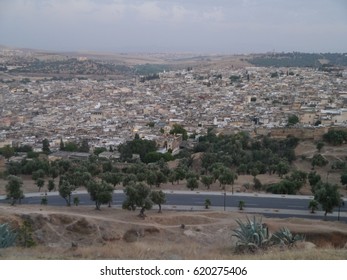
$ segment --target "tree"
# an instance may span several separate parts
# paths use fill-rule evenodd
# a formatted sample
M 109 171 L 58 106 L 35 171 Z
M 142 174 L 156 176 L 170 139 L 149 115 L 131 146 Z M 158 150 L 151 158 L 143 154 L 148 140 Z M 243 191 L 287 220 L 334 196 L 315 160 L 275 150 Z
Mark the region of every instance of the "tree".
M 5 158 L 8 159 L 13 156 L 15 152 L 14 153 L 14 148 L 13 148 L 9 145 L 5 145 L 1 150 L 2 153 Z
M 77 196 L 73 198 L 73 204 L 76 206 L 78 206 L 80 202 L 79 197 Z
M 156 203 L 159 207 L 158 213 L 162 213 L 162 210 L 161 205 L 165 203 L 166 201 L 166 197 L 165 193 L 161 190 L 157 191 L 152 191 L 150 194 L 150 198 L 155 205 Z
M 277 165 L 276 167 L 276 171 L 278 175 L 282 178 L 284 174 L 288 173 L 289 169 L 289 165 L 284 161 L 280 161 Z
M 40 192 L 42 187 L 44 186 L 45 182 L 45 180 L 43 178 L 39 178 L 36 180 L 36 184 L 39 189 L 39 193 Z
M 208 198 L 206 198 L 204 203 L 205 209 L 209 209 L 209 208 L 211 205 L 212 204 L 210 199 Z
M 319 183 L 316 188 L 314 199 L 320 203 L 322 207 L 322 208 L 325 212 L 325 217 L 328 213 L 332 213 L 334 207 L 335 207 L 339 206 L 341 198 L 341 197 L 338 191 L 338 187 L 337 185 L 333 185 L 329 183 Z
M 238 205 L 239 209 L 239 210 L 243 210 L 243 209 L 245 205 L 245 201 L 241 200 L 240 200 Z
M 8 182 L 6 185 L 6 191 L 7 199 L 10 199 L 11 201 L 11 205 L 14 205 L 19 199 L 19 201 L 24 197 L 22 189 L 23 184 L 22 179 L 16 176 L 12 175 L 8 176 Z
M 319 153 L 321 150 L 324 146 L 325 145 L 324 142 L 320 141 L 316 144 L 316 147 Z
M 209 189 L 211 184 L 213 183 L 214 178 L 212 176 L 208 175 L 203 175 L 201 178 L 201 182 L 205 185 L 207 189 Z
M 90 195 L 91 200 L 95 202 L 95 204 L 96 210 L 100 210 L 101 205 L 110 203 L 112 200 L 113 187 L 104 181 L 100 183 L 94 180 L 92 180 L 88 183 L 87 190 Z
M 145 217 L 145 213 L 144 215 L 145 210 L 148 210 L 152 208 L 153 203 L 150 198 L 150 195 L 151 191 L 149 187 L 142 183 L 132 183 L 132 184 L 126 187 L 124 191 L 126 197 L 122 205 L 123 209 L 131 210 L 135 211 L 137 207 L 141 208 L 139 216 L 141 217 Z
M 315 166 L 317 166 L 322 167 L 328 164 L 328 160 L 327 160 L 320 154 L 315 154 L 312 159 L 311 162 L 312 168 L 313 170 Z
M 310 200 L 308 207 L 311 211 L 311 213 L 315 213 L 316 209 L 317 211 L 318 209 L 319 204 L 318 201 L 314 200 Z
M 337 146 L 338 145 L 342 145 L 346 140 L 347 142 L 347 132 L 346 132 L 342 130 L 331 130 L 324 134 L 323 136 L 323 140 L 333 145 Z
M 100 154 L 103 152 L 107 151 L 108 150 L 104 147 L 95 147 L 93 151 L 94 155 L 98 156 Z
M 232 194 L 233 192 L 233 186 L 234 182 L 237 178 L 237 175 L 233 172 L 226 168 L 224 168 L 221 173 L 218 179 L 221 185 L 223 190 L 225 190 L 225 185 L 232 185 Z
M 183 140 L 187 140 L 188 138 L 187 132 L 182 125 L 178 124 L 174 124 L 172 129 L 171 129 L 169 133 L 172 134 L 182 134 L 182 138 Z
M 188 188 L 193 191 L 194 189 L 198 188 L 198 182 L 196 178 L 192 177 L 190 177 L 187 181 L 186 185 L 187 187 Z
M 71 206 L 71 198 L 72 192 L 77 188 L 73 185 L 71 185 L 67 179 L 63 179 L 59 185 L 58 189 L 59 193 L 59 194 L 66 202 L 67 206 Z
M 287 126 L 288 124 L 288 126 L 292 126 L 298 123 L 299 123 L 299 119 L 298 116 L 294 115 L 292 115 L 288 116 Z
M 321 176 L 314 171 L 315 172 L 310 172 L 308 175 L 308 180 L 311 187 L 314 188 L 318 183 L 319 182 L 321 181 Z
M 112 184 L 114 188 L 119 184 L 122 182 L 122 174 L 120 173 L 111 172 L 107 172 L 103 174 L 102 179 L 106 181 L 108 183 Z
M 345 173 L 341 175 L 340 180 L 340 181 L 342 185 L 346 185 L 346 190 L 347 188 L 347 173 Z
M 88 141 L 87 139 L 83 139 L 80 147 L 79 148 L 79 152 L 89 153 L 90 148 L 89 145 Z
M 48 191 L 50 192 L 54 190 L 55 188 L 55 183 L 53 179 L 49 179 L 48 182 Z
M 39 169 L 39 170 L 33 172 L 32 175 L 32 179 L 36 181 L 40 178 L 44 178 L 45 174 L 45 173 L 43 169 Z
M 49 154 L 51 152 L 50 149 L 50 144 L 48 140 L 46 139 L 45 138 L 42 142 L 42 150 L 45 154 Z
M 160 171 L 156 171 L 155 174 L 155 184 L 158 189 L 162 183 L 166 183 L 167 182 L 167 178 L 164 173 Z

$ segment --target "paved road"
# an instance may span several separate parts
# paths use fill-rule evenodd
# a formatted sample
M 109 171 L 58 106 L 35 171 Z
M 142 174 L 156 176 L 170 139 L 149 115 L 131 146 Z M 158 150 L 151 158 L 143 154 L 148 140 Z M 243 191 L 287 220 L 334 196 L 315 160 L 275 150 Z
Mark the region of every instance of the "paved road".
M 269 217 L 300 217 L 316 219 L 325 219 L 323 211 L 318 211 L 314 214 L 310 214 L 308 207 L 309 201 L 314 198 L 310 196 L 280 195 L 262 194 L 232 193 L 214 192 L 166 191 L 167 202 L 163 205 L 163 209 L 190 210 L 203 210 L 205 199 L 209 198 L 211 202 L 211 209 L 218 210 L 235 211 L 239 211 L 238 206 L 239 201 L 242 200 L 246 203 L 243 212 L 248 213 L 260 213 Z M 326 217 L 327 220 L 339 220 L 347 222 L 347 200 L 344 207 L 334 209 L 333 213 Z M 43 193 L 28 193 L 22 201 L 23 204 L 40 204 Z M 60 206 L 64 206 L 65 202 L 58 194 L 57 192 L 47 193 L 49 205 Z M 80 205 L 93 205 L 88 194 L 84 191 L 79 192 L 75 192 L 73 196 L 78 196 L 80 200 Z M 122 191 L 115 191 L 113 197 L 113 207 L 120 207 L 125 197 Z M 0 202 L 5 203 L 4 196 L 0 196 Z

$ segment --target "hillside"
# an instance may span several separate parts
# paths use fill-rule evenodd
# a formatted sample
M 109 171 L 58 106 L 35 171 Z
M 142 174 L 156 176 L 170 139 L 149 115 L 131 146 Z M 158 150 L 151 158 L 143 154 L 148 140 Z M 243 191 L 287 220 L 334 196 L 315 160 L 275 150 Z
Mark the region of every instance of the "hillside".
M 79 206 L 72 209 L 67 207 L 37 206 L 24 205 L 13 207 L 0 205 L 0 223 L 10 223 L 12 228 L 18 228 L 24 220 L 29 221 L 32 227 L 32 234 L 37 246 L 30 248 L 10 247 L 0 251 L 0 259 L 165 259 L 169 260 L 174 259 L 346 259 L 347 225 L 342 223 L 334 222 L 324 222 L 300 219 L 274 219 L 262 218 L 271 232 L 275 231 L 284 226 L 289 228 L 292 232 L 305 234 L 306 242 L 297 244 L 294 249 L 273 248 L 265 252 L 260 252 L 250 255 L 238 254 L 234 251 L 236 242 L 231 231 L 237 227 L 236 218 L 246 220 L 246 215 L 240 212 L 235 213 L 210 211 L 196 212 L 179 212 L 167 211 L 159 214 L 154 210 L 148 211 L 145 219 L 138 218 L 137 213 L 111 208 L 104 208 L 100 212 L 88 207 Z

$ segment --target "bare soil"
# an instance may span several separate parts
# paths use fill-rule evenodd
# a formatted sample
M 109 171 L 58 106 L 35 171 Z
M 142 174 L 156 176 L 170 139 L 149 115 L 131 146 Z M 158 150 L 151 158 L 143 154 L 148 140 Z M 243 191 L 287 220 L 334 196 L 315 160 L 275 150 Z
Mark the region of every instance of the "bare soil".
M 19 228 L 26 219 L 32 226 L 32 235 L 38 246 L 31 248 L 12 247 L 0 250 L 0 259 L 168 259 L 298 259 L 346 259 L 347 224 L 336 222 L 327 222 L 294 218 L 288 219 L 273 219 L 263 218 L 262 221 L 267 224 L 271 233 L 282 227 L 288 227 L 292 232 L 301 233 L 306 236 L 306 241 L 300 243 L 293 249 L 274 248 L 268 251 L 250 255 L 236 254 L 235 249 L 236 239 L 232 235 L 232 231 L 237 228 L 236 219 L 246 220 L 246 215 L 241 212 L 218 212 L 214 211 L 188 212 L 166 211 L 160 214 L 153 210 L 147 211 L 145 219 L 139 217 L 137 212 L 105 207 L 98 211 L 89 206 L 65 207 L 22 205 L 14 206 L 0 205 L 0 223 L 7 223 L 13 228 Z

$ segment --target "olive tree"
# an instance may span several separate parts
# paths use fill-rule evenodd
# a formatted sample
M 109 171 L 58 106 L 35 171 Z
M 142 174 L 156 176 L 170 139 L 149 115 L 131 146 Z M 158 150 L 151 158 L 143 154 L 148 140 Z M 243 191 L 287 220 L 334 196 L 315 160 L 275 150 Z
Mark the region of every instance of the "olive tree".
M 24 197 L 22 189 L 23 184 L 22 179 L 16 176 L 12 175 L 11 174 L 8 178 L 8 183 L 7 183 L 5 188 L 6 188 L 7 199 L 10 199 L 11 201 L 11 205 L 14 205 L 19 199 L 19 201 Z
M 151 199 L 150 200 L 150 195 L 151 191 L 149 187 L 143 183 L 138 183 L 132 182 L 130 185 L 125 188 L 124 192 L 126 196 L 125 200 L 123 201 L 122 208 L 124 209 L 131 210 L 135 211 L 137 207 L 141 208 L 139 216 L 141 217 L 145 217 L 145 213 L 144 215 L 145 210 L 148 210 L 152 208 L 153 203 Z
M 166 197 L 165 193 L 161 190 L 158 191 L 152 191 L 150 194 L 150 198 L 155 205 L 156 203 L 159 207 L 158 213 L 161 213 L 162 211 L 162 207 L 160 206 L 166 202 Z

